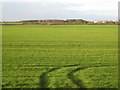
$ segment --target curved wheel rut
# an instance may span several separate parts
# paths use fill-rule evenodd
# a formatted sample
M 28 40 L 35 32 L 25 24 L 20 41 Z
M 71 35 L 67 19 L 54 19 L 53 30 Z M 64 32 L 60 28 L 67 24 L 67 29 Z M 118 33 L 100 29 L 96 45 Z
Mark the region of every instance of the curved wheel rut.
M 39 85 L 40 83 L 41 88 L 47 88 L 48 84 L 47 80 L 48 82 L 47 78 L 47 74 L 56 70 L 60 68 L 53 68 L 51 69 L 46 72 L 42 73 L 41 77 L 40 75 L 40 80 Z
M 70 65 L 62 66 L 58 68 L 53 68 L 49 70 L 46 72 L 42 73 L 39 79 L 40 79 L 39 82 L 40 80 L 39 84 L 41 88 L 48 88 L 48 79 L 47 74 L 56 70 L 60 69 L 64 67 L 71 67 L 81 65 L 79 64 L 73 64 L 75 65 Z M 50 65 L 49 64 L 49 66 L 50 66 Z
M 78 71 L 84 69 L 95 67 L 100 67 L 109 66 L 113 66 L 111 65 L 102 65 L 100 66 L 93 66 L 89 67 L 79 68 L 74 69 L 67 74 L 67 76 L 72 82 L 78 86 L 78 88 L 85 88 L 85 86 L 82 80 L 80 78 L 79 80 L 76 78 L 75 77 L 73 74 Z
M 73 73 L 74 73 L 84 68 L 78 68 L 76 69 L 75 69 L 71 71 L 67 74 L 67 76 L 74 84 L 78 86 L 78 88 L 85 88 L 85 86 L 82 81 L 83 80 L 79 80 L 75 78 L 74 79 Z
M 75 64 L 73 65 L 68 65 L 60 67 L 53 68 L 49 70 L 46 72 L 42 73 L 42 74 L 39 79 L 40 79 L 39 86 L 40 84 L 41 88 L 48 88 L 49 83 L 48 82 L 48 77 L 47 76 L 49 73 L 62 68 L 69 67 L 79 66 L 81 64 Z M 99 67 L 108 66 L 112 66 L 110 65 L 103 65 L 101 66 L 95 66 L 80 68 L 81 67 L 71 70 L 67 75 L 67 76 L 74 84 L 78 86 L 78 88 L 85 88 L 85 85 L 84 85 L 82 80 L 77 80 L 79 79 L 75 78 L 73 74 L 78 71 L 84 69 L 94 67 Z

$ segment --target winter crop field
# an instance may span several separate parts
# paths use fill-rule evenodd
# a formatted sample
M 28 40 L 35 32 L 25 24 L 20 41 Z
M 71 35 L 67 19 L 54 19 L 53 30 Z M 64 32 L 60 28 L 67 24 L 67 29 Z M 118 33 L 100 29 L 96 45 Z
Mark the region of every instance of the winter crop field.
M 3 68 L 2 75 L 2 84 L 3 88 L 117 88 L 118 86 L 118 76 L 117 78 L 118 70 L 118 66 L 117 68 L 118 62 L 118 34 L 117 25 L 5 25 L 3 26 L 2 35 L 2 41 L 3 45 L 2 54 L 2 70 Z

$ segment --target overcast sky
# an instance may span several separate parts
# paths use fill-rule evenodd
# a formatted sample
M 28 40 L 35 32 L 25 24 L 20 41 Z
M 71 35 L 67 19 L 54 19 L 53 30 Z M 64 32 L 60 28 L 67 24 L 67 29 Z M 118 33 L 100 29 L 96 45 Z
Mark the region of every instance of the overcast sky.
M 0 0 L 0 2 L 2 6 L 2 20 L 5 21 L 15 21 L 24 20 L 47 19 L 82 19 L 92 21 L 99 20 L 118 20 L 118 1 L 120 0 Z

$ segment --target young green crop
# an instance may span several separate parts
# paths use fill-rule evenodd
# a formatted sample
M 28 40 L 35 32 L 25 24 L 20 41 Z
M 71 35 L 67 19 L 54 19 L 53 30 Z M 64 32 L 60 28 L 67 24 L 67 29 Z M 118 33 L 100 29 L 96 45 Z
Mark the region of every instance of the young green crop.
M 117 56 L 118 54 L 117 41 L 117 26 L 115 25 L 14 25 L 10 26 L 3 26 L 3 39 L 3 62 L 3 84 L 2 82 L 3 88 L 117 88 L 117 65 L 118 60 Z

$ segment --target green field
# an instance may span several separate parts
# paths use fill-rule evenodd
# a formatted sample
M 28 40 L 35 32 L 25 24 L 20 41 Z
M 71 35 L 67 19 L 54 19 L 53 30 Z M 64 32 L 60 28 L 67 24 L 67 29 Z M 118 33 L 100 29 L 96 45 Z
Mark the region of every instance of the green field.
M 3 60 L 2 58 L 3 67 L 2 65 L 3 73 L 2 82 L 3 88 L 117 88 L 118 86 L 118 76 L 117 78 L 118 71 L 117 73 L 118 66 L 117 68 L 118 62 L 118 35 L 117 25 L 14 25 L 10 26 L 3 26 L 2 37 L 3 42 L 2 56 Z

